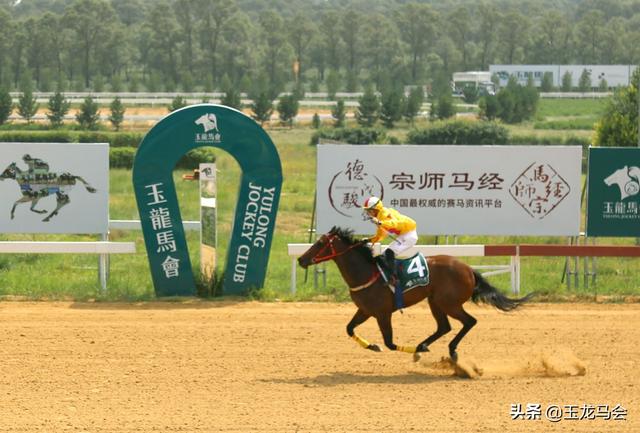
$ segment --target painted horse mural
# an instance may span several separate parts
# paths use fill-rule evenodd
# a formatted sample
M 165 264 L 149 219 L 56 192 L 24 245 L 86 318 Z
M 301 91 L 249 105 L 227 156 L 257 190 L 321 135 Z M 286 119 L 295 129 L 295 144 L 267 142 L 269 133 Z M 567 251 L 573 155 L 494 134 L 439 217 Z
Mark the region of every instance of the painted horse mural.
M 76 176 L 66 172 L 60 174 L 54 173 L 49 171 L 49 165 L 44 161 L 38 158 L 33 158 L 26 153 L 22 158 L 28 168 L 26 171 L 21 169 L 17 166 L 16 162 L 12 162 L 0 175 L 0 181 L 7 179 L 11 179 L 16 181 L 20 187 L 22 197 L 15 202 L 11 210 L 11 219 L 15 218 L 15 210 L 18 204 L 31 202 L 30 210 L 39 214 L 44 214 L 48 212 L 47 210 L 38 209 L 34 208 L 41 199 L 56 194 L 57 207 L 42 220 L 47 223 L 52 217 L 56 216 L 61 208 L 70 203 L 68 192 L 76 185 L 77 181 L 81 182 L 89 193 L 95 193 L 96 189 L 94 188 L 80 176 Z

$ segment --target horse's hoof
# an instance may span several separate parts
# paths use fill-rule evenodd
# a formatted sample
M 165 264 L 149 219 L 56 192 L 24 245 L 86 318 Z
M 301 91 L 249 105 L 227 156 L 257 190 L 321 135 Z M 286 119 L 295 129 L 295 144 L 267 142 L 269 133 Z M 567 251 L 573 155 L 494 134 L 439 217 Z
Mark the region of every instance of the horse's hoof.
M 458 360 L 458 356 L 456 352 L 452 352 L 451 354 L 450 352 L 450 358 L 453 363 L 456 364 Z
M 366 348 L 375 352 L 382 352 L 382 350 L 378 345 L 374 344 L 369 344 Z
M 413 360 L 414 362 L 418 362 L 420 361 L 422 357 L 422 353 L 420 352 L 415 352 L 413 355 Z
M 416 352 L 429 352 L 428 346 L 423 343 L 422 343 L 418 345 L 416 349 Z

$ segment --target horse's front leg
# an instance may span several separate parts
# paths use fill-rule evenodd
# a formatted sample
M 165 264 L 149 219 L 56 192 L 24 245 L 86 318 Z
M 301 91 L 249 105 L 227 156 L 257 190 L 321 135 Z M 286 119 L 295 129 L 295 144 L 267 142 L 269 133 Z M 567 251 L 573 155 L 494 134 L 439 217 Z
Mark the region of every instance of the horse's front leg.
M 382 352 L 379 346 L 375 344 L 371 344 L 365 339 L 361 337 L 355 333 L 355 328 L 366 321 L 370 316 L 362 311 L 363 310 L 358 309 L 351 320 L 347 325 L 346 329 L 348 335 L 358 343 L 361 347 L 377 352 Z
M 45 210 L 41 210 L 35 209 L 35 207 L 39 201 L 40 199 L 41 198 L 37 198 L 33 200 L 31 205 L 30 210 L 36 213 L 42 214 L 48 212 Z
M 416 346 L 400 346 L 393 343 L 393 332 L 391 322 L 391 315 L 392 314 L 388 313 L 381 316 L 376 317 L 380 331 L 381 331 L 386 347 L 390 349 L 390 350 L 399 351 L 412 354 L 416 352 Z
M 15 210 L 18 204 L 22 203 L 26 203 L 31 201 L 34 199 L 31 197 L 27 196 L 23 196 L 23 197 L 15 202 L 11 210 L 11 219 L 14 219 L 14 216 Z

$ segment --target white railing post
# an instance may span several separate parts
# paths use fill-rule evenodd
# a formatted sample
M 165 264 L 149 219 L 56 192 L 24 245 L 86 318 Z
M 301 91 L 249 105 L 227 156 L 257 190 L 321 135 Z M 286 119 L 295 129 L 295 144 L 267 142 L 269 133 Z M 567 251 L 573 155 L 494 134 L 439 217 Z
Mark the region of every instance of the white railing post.
M 292 259 L 291 276 L 291 285 L 290 289 L 292 295 L 295 295 L 296 291 L 297 280 L 296 276 L 297 268 L 296 269 L 297 261 L 295 255 Z

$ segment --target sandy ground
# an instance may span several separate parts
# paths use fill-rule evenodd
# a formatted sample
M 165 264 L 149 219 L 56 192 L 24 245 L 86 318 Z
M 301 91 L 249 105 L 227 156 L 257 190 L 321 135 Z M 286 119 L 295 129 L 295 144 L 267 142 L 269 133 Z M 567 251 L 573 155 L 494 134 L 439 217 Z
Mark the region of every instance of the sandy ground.
M 350 304 L 193 302 L 183 303 L 99 304 L 4 302 L 0 304 L 0 432 L 250 432 L 640 432 L 640 305 L 537 304 L 517 313 L 504 314 L 487 307 L 467 307 L 479 322 L 459 347 L 461 363 L 477 376 L 473 379 L 461 379 L 444 359 L 451 333 L 431 346 L 432 352 L 415 364 L 409 354 L 391 352 L 375 353 L 362 349 L 346 337 L 344 328 L 355 309 Z M 435 327 L 425 303 L 393 316 L 397 344 L 416 344 Z M 544 417 L 549 406 L 571 407 L 593 406 L 621 404 L 627 411 L 626 420 L 564 420 L 554 423 Z M 542 420 L 511 420 L 511 404 L 541 404 Z M 374 322 L 368 322 L 359 328 L 359 333 L 373 342 L 382 342 Z

